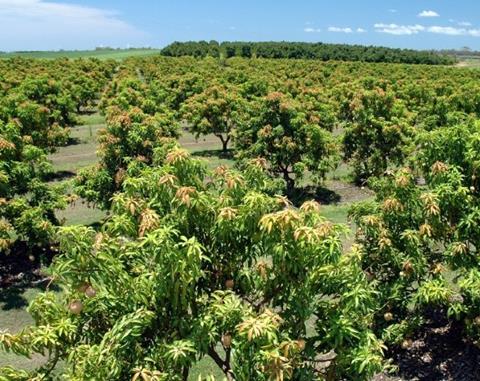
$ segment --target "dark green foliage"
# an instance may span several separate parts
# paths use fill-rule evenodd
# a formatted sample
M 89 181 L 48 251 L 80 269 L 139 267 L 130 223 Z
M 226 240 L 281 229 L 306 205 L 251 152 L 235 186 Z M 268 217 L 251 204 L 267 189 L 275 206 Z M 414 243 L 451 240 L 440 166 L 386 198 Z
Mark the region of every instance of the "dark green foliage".
M 351 61 L 397 63 L 443 65 L 452 64 L 456 61 L 453 57 L 432 52 L 369 46 L 334 44 L 295 42 L 225 42 L 219 43 L 215 41 L 208 42 L 204 41 L 191 42 L 175 42 L 162 49 L 161 55 L 177 57 L 183 56 L 204 57 L 208 56 L 217 57 L 270 58 L 307 59 Z

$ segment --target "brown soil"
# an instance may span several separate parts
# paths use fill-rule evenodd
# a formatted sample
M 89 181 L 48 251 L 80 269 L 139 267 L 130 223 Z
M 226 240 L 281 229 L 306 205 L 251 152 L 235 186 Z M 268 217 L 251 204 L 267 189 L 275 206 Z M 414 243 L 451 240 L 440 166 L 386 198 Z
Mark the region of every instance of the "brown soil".
M 480 381 L 480 348 L 469 342 L 464 340 L 465 335 L 459 325 L 451 322 L 443 322 L 439 324 L 431 321 L 414 339 L 412 347 L 407 350 L 399 350 L 392 354 L 393 361 L 398 367 L 398 374 L 394 376 L 380 375 L 373 379 L 376 381 Z

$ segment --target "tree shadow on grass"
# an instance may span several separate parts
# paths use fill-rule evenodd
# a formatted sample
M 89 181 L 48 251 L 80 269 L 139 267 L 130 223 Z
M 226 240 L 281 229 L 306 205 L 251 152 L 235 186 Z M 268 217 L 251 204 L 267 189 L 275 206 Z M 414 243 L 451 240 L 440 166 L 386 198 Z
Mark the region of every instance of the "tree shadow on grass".
M 96 230 L 97 231 L 101 228 L 104 222 L 103 219 L 102 221 L 98 221 L 88 224 L 87 226 L 92 228 Z
M 64 171 L 57 171 L 53 173 L 49 174 L 48 178 L 47 176 L 47 181 L 60 181 L 70 179 L 76 176 L 76 175 L 74 172 L 66 170 L 62 170 Z
M 65 147 L 77 145 L 84 143 L 82 139 L 77 137 L 69 137 L 67 140 L 66 144 L 63 146 Z
M 291 196 L 289 197 L 293 204 L 297 207 L 301 205 L 306 201 L 310 200 L 314 200 L 324 205 L 335 204 L 341 201 L 341 196 L 337 193 L 325 187 L 321 186 L 305 186 L 307 187 L 296 188 Z
M 28 305 L 28 301 L 23 295 L 26 289 L 23 287 L 11 287 L 5 288 L 0 289 L 0 300 L 1 310 L 5 311 L 24 308 Z
M 234 157 L 234 150 L 229 148 L 226 152 L 220 149 L 215 149 L 213 150 L 204 150 L 196 151 L 192 153 L 192 156 L 207 158 L 215 157 L 225 159 L 233 159 Z
M 25 296 L 25 292 L 29 289 L 34 288 L 41 292 L 46 291 L 48 283 L 51 281 L 47 278 L 33 284 L 26 283 L 21 285 L 17 285 L 8 287 L 0 288 L 0 310 L 6 311 L 26 308 L 29 304 L 29 300 Z M 48 289 L 51 291 L 58 291 L 61 289 L 55 285 L 49 285 Z

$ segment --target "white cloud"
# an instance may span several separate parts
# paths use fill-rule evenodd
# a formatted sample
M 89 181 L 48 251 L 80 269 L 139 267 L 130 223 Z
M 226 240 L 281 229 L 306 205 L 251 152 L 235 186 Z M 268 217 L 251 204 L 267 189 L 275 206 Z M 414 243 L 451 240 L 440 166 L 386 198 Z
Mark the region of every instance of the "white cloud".
M 431 33 L 447 35 L 452 36 L 463 36 L 480 37 L 480 29 L 470 29 L 464 28 L 448 27 L 436 26 L 432 26 L 427 29 L 427 31 Z
M 339 27 L 331 26 L 333 27 L 329 27 L 328 30 L 329 32 L 340 33 L 352 34 L 353 33 L 365 33 L 368 31 L 363 28 L 358 28 L 354 30 L 353 28 L 349 27 Z
M 304 32 L 309 33 L 317 33 L 321 32 L 321 29 L 317 28 L 307 27 L 308 28 L 304 28 Z
M 353 33 L 353 32 L 352 28 L 348 27 L 329 27 L 328 30 L 330 32 L 342 33 L 346 33 L 348 34 Z
M 465 29 L 451 27 L 433 26 L 428 28 L 428 32 L 432 33 L 448 35 L 456 36 L 465 34 Z
M 374 25 L 375 31 L 381 33 L 385 33 L 395 35 L 412 35 L 417 34 L 425 30 L 425 27 L 421 25 L 404 25 L 390 24 L 378 23 Z
M 391 13 L 397 13 L 398 12 L 397 9 L 389 9 L 388 11 Z
M 447 20 L 451 23 L 454 23 L 458 25 L 458 26 L 465 27 L 471 27 L 473 24 L 471 22 L 465 21 L 460 21 L 453 19 L 451 19 Z
M 0 45 L 3 50 L 29 50 L 69 48 L 92 48 L 99 45 L 124 46 L 128 44 L 137 45 L 145 43 L 148 35 L 122 20 L 117 12 L 93 7 L 89 7 L 75 4 L 38 0 L 0 0 Z
M 424 10 L 418 14 L 418 17 L 439 17 L 440 15 L 436 12 L 432 10 Z
M 236 30 L 236 27 L 234 26 L 230 26 L 228 29 L 232 31 Z
M 414 35 L 418 34 L 422 32 L 452 36 L 461 36 L 480 37 L 480 29 L 471 28 L 467 28 L 447 26 L 433 26 L 427 27 L 419 24 L 413 25 L 404 25 L 390 24 L 378 23 L 374 25 L 375 31 L 381 33 L 386 33 L 394 35 Z

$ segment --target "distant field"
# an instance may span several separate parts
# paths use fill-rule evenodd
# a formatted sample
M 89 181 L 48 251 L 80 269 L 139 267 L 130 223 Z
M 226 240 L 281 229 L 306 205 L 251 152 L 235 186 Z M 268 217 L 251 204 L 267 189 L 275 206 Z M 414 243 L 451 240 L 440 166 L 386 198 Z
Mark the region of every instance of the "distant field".
M 475 68 L 480 68 L 480 57 L 473 57 L 460 61 L 457 65 L 458 67 Z
M 141 57 L 159 54 L 160 50 L 158 49 L 113 49 L 111 50 L 87 50 L 83 51 L 79 50 L 73 51 L 49 51 L 27 52 L 22 52 L 0 53 L 0 58 L 10 58 L 19 57 L 28 58 L 51 59 L 67 57 L 65 58 L 97 58 L 102 60 L 111 59 L 120 60 L 131 57 Z

